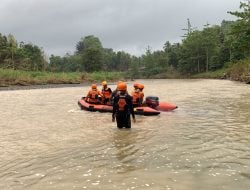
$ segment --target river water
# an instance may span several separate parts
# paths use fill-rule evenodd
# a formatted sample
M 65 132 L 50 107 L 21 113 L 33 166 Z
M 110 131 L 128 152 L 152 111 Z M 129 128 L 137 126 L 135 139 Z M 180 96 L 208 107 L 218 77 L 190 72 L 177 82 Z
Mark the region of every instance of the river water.
M 120 130 L 116 128 L 116 124 L 111 122 L 111 113 L 104 113 L 83 111 L 78 108 L 77 100 L 88 92 L 88 87 L 76 87 L 7 91 L 0 91 L 0 190 L 17 190 L 21 189 L 30 190 L 40 190 L 99 189 L 119 189 L 123 190 L 142 189 L 197 190 L 238 190 L 249 189 L 250 185 L 250 86 L 246 84 L 224 80 L 138 80 L 145 85 L 145 95 L 158 95 L 160 100 L 174 103 L 179 106 L 175 111 L 162 113 L 157 116 L 136 116 L 137 121 L 130 130 L 124 129 Z M 132 82 L 127 85 L 132 88 Z

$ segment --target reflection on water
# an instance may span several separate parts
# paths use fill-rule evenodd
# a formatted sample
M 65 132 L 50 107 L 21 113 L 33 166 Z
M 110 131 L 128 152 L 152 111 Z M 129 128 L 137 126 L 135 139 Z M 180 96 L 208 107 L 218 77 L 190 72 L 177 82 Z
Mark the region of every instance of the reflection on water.
M 49 189 L 149 189 L 179 189 L 183 190 L 204 189 L 248 189 L 250 185 L 250 89 L 248 85 L 230 81 L 210 80 L 144 80 L 146 95 L 158 95 L 162 101 L 167 101 L 177 104 L 179 108 L 172 112 L 166 112 L 153 117 L 137 116 L 137 123 L 133 124 L 131 129 L 116 129 L 116 124 L 111 122 L 111 114 L 81 111 L 77 106 L 77 100 L 88 91 L 88 87 L 84 87 L 7 91 L 1 91 L 0 108 L 0 128 L 1 132 L 0 141 L 0 189 L 36 189 L 40 190 Z
M 139 148 L 137 146 L 136 139 L 138 134 L 135 131 L 124 129 L 124 131 L 118 130 L 120 131 L 115 131 L 112 136 L 112 142 L 116 150 L 114 150 L 116 158 L 117 158 L 118 162 L 116 165 L 118 166 L 114 168 L 116 169 L 118 173 L 125 173 L 136 170 L 137 166 L 136 165 L 136 158 L 137 160 L 136 154 L 139 150 Z

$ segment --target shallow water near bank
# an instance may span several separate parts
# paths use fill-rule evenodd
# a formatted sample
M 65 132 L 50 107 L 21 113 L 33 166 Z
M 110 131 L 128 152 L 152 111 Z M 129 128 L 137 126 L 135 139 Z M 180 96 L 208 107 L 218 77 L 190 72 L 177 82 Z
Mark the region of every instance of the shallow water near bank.
M 249 85 L 231 81 L 217 80 L 138 80 L 145 84 L 145 95 L 158 95 L 160 100 L 174 103 L 179 106 L 175 111 L 162 113 L 157 116 L 136 116 L 137 123 L 133 124 L 131 130 L 117 130 L 115 123 L 111 122 L 111 113 L 88 112 L 80 110 L 77 104 L 77 100 L 88 92 L 88 86 L 76 87 L 4 91 L 0 91 L 0 131 L 0 189 L 9 190 L 29 189 L 33 190 L 58 189 L 63 190 L 78 189 L 165 189 L 186 190 L 201 189 L 205 190 L 226 189 L 248 189 L 250 185 L 250 91 Z M 130 92 L 133 83 L 128 83 Z

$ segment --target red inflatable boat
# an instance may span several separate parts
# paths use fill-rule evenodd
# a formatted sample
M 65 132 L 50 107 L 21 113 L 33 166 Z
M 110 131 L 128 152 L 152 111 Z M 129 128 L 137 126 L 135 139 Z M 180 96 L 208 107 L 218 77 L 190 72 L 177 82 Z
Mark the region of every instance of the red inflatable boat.
M 83 98 L 78 101 L 78 104 L 82 110 L 92 111 L 107 112 L 112 112 L 113 108 L 111 105 L 93 104 L 91 104 L 85 101 L 84 98 Z M 146 107 L 142 106 L 144 107 L 135 107 L 134 110 L 135 114 L 140 115 L 150 116 L 151 115 L 156 115 L 160 114 L 160 111 L 158 111 L 152 108 L 145 106 Z
M 134 108 L 135 114 L 140 115 L 150 116 L 151 115 L 157 115 L 161 113 L 159 112 L 166 111 L 171 111 L 177 108 L 177 106 L 171 103 L 165 102 L 159 102 L 159 98 L 154 96 L 150 96 L 146 97 L 146 100 L 141 107 L 136 107 Z M 96 104 L 92 104 L 85 101 L 84 97 L 78 101 L 78 104 L 82 110 L 92 111 L 107 112 L 112 112 L 113 107 L 110 105 Z
M 177 108 L 179 107 L 174 104 L 167 102 L 160 102 L 158 97 L 156 96 L 147 96 L 145 102 L 143 104 L 152 108 L 159 111 L 171 111 Z

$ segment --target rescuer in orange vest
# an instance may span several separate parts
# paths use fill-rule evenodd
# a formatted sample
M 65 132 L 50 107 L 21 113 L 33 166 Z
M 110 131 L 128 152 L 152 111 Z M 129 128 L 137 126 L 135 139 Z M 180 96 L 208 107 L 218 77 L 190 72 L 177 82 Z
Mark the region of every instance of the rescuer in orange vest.
M 102 99 L 102 103 L 105 104 L 110 104 L 110 102 L 112 91 L 107 85 L 107 83 L 108 82 L 104 81 L 102 83 L 103 88 L 102 89 L 102 95 L 103 95 Z
M 132 102 L 132 98 L 127 92 L 127 84 L 124 82 L 122 82 L 117 85 L 117 88 L 118 92 L 115 96 L 114 99 L 113 108 L 112 121 L 114 122 L 116 118 L 117 126 L 119 128 L 123 128 L 123 127 L 127 128 L 131 128 L 131 120 L 130 115 L 132 115 L 133 121 L 134 122 L 136 122 L 135 117 L 134 110 Z
M 132 98 L 132 102 L 134 107 L 141 106 L 143 102 L 144 94 L 142 91 L 143 91 L 144 87 L 145 86 L 141 84 L 136 82 L 135 84 L 134 82 L 134 89 L 131 94 Z
M 91 88 L 88 93 L 86 97 L 85 96 L 85 101 L 89 103 L 96 104 L 100 103 L 100 101 L 99 97 L 102 97 L 103 96 L 101 92 L 97 89 L 97 85 L 96 84 L 92 84 L 91 87 Z

